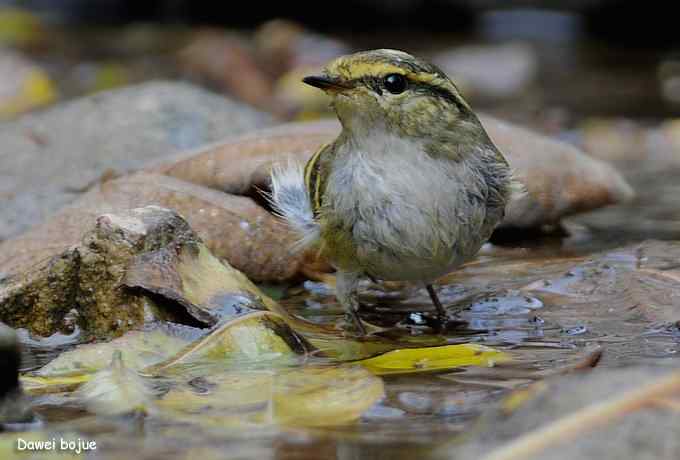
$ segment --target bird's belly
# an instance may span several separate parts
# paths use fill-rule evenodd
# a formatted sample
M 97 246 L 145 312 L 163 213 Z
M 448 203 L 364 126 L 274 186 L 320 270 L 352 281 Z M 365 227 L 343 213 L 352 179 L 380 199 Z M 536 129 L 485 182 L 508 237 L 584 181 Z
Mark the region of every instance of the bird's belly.
M 457 193 L 457 184 L 443 179 L 438 181 L 439 187 L 429 190 L 427 197 L 423 199 L 421 184 L 408 182 L 409 188 L 402 184 L 401 193 L 380 196 L 376 194 L 364 199 L 358 206 L 358 215 L 352 227 L 351 239 L 355 248 L 357 261 L 362 270 L 376 278 L 387 280 L 432 280 L 449 272 L 475 255 L 488 236 L 488 232 L 483 228 L 485 211 L 485 206 L 472 204 L 460 200 Z
M 382 155 L 354 152 L 334 164 L 334 171 L 329 177 L 324 197 L 324 222 L 322 236 L 329 248 L 328 255 L 340 268 L 364 272 L 377 278 L 388 280 L 432 280 L 450 271 L 473 256 L 488 238 L 495 223 L 488 222 L 485 185 L 465 166 L 452 161 L 432 159 L 422 150 L 409 144 L 403 145 L 393 141 Z
M 372 232 L 367 228 L 378 229 L 383 222 L 372 222 L 366 220 L 355 233 L 354 243 L 356 248 L 357 260 L 364 271 L 375 278 L 386 280 L 431 281 L 448 273 L 475 255 L 485 241 L 477 235 L 468 233 L 466 228 L 462 228 L 452 221 L 448 226 L 440 223 L 438 228 L 430 225 L 418 225 L 418 218 L 411 222 L 396 217 L 391 224 L 393 235 L 386 235 L 384 231 Z M 393 244 L 398 240 L 401 244 Z

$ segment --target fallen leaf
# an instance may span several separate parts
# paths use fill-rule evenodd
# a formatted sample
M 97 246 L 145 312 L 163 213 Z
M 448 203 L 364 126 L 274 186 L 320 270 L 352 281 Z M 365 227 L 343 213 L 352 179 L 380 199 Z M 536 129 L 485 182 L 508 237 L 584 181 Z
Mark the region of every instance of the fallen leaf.
M 375 357 L 359 361 L 359 363 L 377 375 L 401 374 L 444 370 L 467 366 L 477 366 L 490 367 L 498 363 L 510 361 L 510 357 L 505 353 L 486 346 L 471 344 L 461 344 L 436 347 L 405 349 L 394 350 Z

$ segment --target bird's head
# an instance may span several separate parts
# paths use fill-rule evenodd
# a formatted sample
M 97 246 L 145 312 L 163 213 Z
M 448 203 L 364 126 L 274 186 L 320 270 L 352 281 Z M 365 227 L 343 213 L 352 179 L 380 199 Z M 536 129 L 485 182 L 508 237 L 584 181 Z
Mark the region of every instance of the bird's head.
M 303 82 L 323 90 L 332 97 L 332 105 L 345 129 L 355 132 L 380 127 L 402 135 L 417 136 L 429 136 L 444 129 L 450 130 L 455 124 L 465 123 L 471 114 L 477 124 L 476 118 L 452 81 L 437 67 L 402 51 L 386 49 L 377 49 L 340 57 L 329 63 L 321 75 L 305 77 Z

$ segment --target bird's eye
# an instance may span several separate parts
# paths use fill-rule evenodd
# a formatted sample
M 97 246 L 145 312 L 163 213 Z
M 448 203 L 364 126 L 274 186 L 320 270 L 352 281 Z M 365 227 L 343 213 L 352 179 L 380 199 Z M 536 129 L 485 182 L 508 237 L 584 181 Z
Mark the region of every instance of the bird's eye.
M 406 79 L 403 75 L 397 74 L 388 74 L 384 79 L 384 86 L 390 93 L 395 94 L 399 94 L 405 91 L 407 87 L 407 83 Z

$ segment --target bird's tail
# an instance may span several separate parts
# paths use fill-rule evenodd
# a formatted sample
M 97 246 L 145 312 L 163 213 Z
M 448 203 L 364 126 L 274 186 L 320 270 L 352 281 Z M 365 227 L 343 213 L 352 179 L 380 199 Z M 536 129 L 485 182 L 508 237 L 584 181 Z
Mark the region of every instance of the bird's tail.
M 274 165 L 271 176 L 271 191 L 269 198 L 275 213 L 284 219 L 292 229 L 300 235 L 300 239 L 294 248 L 297 250 L 302 250 L 315 244 L 320 236 L 320 227 L 318 222 L 315 218 L 310 198 L 304 180 L 304 167 L 299 163 L 291 161 L 287 163 Z

